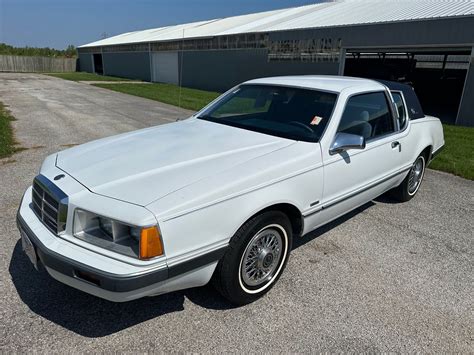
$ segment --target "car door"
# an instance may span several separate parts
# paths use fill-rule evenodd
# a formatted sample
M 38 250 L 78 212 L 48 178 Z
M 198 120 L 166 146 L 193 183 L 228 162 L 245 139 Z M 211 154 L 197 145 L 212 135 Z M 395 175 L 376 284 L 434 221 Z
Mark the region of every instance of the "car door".
M 399 181 L 400 155 L 400 143 L 398 139 L 398 124 L 395 117 L 391 96 L 384 90 L 351 95 L 347 99 L 336 129 L 332 134 L 332 139 L 326 141 L 323 153 L 324 184 L 320 215 L 320 224 L 327 222 L 374 198 L 395 185 Z M 346 133 L 364 137 L 366 144 L 365 149 L 349 149 L 335 154 L 330 152 L 330 146 L 338 133 Z

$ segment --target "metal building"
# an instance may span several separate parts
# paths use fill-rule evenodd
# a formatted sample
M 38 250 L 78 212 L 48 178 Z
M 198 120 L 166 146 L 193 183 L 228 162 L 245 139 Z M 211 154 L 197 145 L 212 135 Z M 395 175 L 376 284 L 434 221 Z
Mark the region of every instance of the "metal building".
M 474 0 L 340 0 L 293 8 L 126 33 L 81 46 L 78 50 L 80 70 L 101 74 L 176 84 L 201 89 L 223 91 L 240 82 L 257 77 L 296 74 L 329 74 L 359 76 L 412 83 L 427 113 L 436 115 L 446 122 L 474 126 Z

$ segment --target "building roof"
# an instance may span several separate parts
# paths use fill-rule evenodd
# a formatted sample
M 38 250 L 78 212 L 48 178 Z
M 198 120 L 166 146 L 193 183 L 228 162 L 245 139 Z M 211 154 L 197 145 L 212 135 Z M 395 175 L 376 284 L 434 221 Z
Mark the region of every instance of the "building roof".
M 474 0 L 335 0 L 311 5 L 211 20 L 157 28 L 126 33 L 83 45 L 78 48 L 101 46 L 168 41 L 196 38 L 208 38 L 218 36 L 248 33 L 269 32 L 302 29 L 398 22 L 469 16 L 474 16 Z

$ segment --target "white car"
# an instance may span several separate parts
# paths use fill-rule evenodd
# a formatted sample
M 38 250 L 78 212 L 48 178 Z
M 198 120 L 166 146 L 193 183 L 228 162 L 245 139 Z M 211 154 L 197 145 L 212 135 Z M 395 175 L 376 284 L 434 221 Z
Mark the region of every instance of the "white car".
M 24 193 L 17 219 L 24 249 L 35 266 L 42 264 L 53 278 L 88 293 L 113 301 L 121 302 L 207 284 L 211 279 L 219 291 L 234 304 L 251 303 L 270 289 L 282 274 L 292 247 L 292 241 L 388 191 L 399 200 L 408 201 L 417 193 L 427 165 L 444 145 L 442 125 L 437 118 L 424 115 L 414 92 L 409 86 L 348 77 L 295 76 L 252 80 L 235 87 L 187 120 L 102 139 L 72 148 L 47 157 L 31 187 Z

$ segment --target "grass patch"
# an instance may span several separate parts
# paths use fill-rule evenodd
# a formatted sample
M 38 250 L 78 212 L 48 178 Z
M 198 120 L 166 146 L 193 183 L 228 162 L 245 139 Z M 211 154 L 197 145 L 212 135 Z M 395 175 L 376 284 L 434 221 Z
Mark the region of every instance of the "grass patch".
M 128 94 L 150 99 L 196 111 L 203 107 L 220 95 L 220 93 L 186 88 L 181 88 L 181 100 L 179 99 L 180 93 L 180 89 L 177 85 L 156 83 L 150 84 L 125 84 L 93 84 L 96 86 Z
M 11 123 L 14 119 L 9 112 L 1 102 L 0 105 L 0 158 L 4 158 L 9 156 L 19 149 L 15 147 L 16 143 L 14 137 L 12 128 Z
M 66 73 L 50 73 L 46 74 L 46 75 L 72 81 L 130 81 L 130 79 L 120 78 L 121 77 L 106 76 L 85 72 L 68 72 Z
M 433 169 L 443 171 L 466 178 L 467 179 L 474 180 L 474 128 L 449 125 L 443 125 L 445 140 L 445 145 L 442 151 L 432 162 L 429 167 Z

